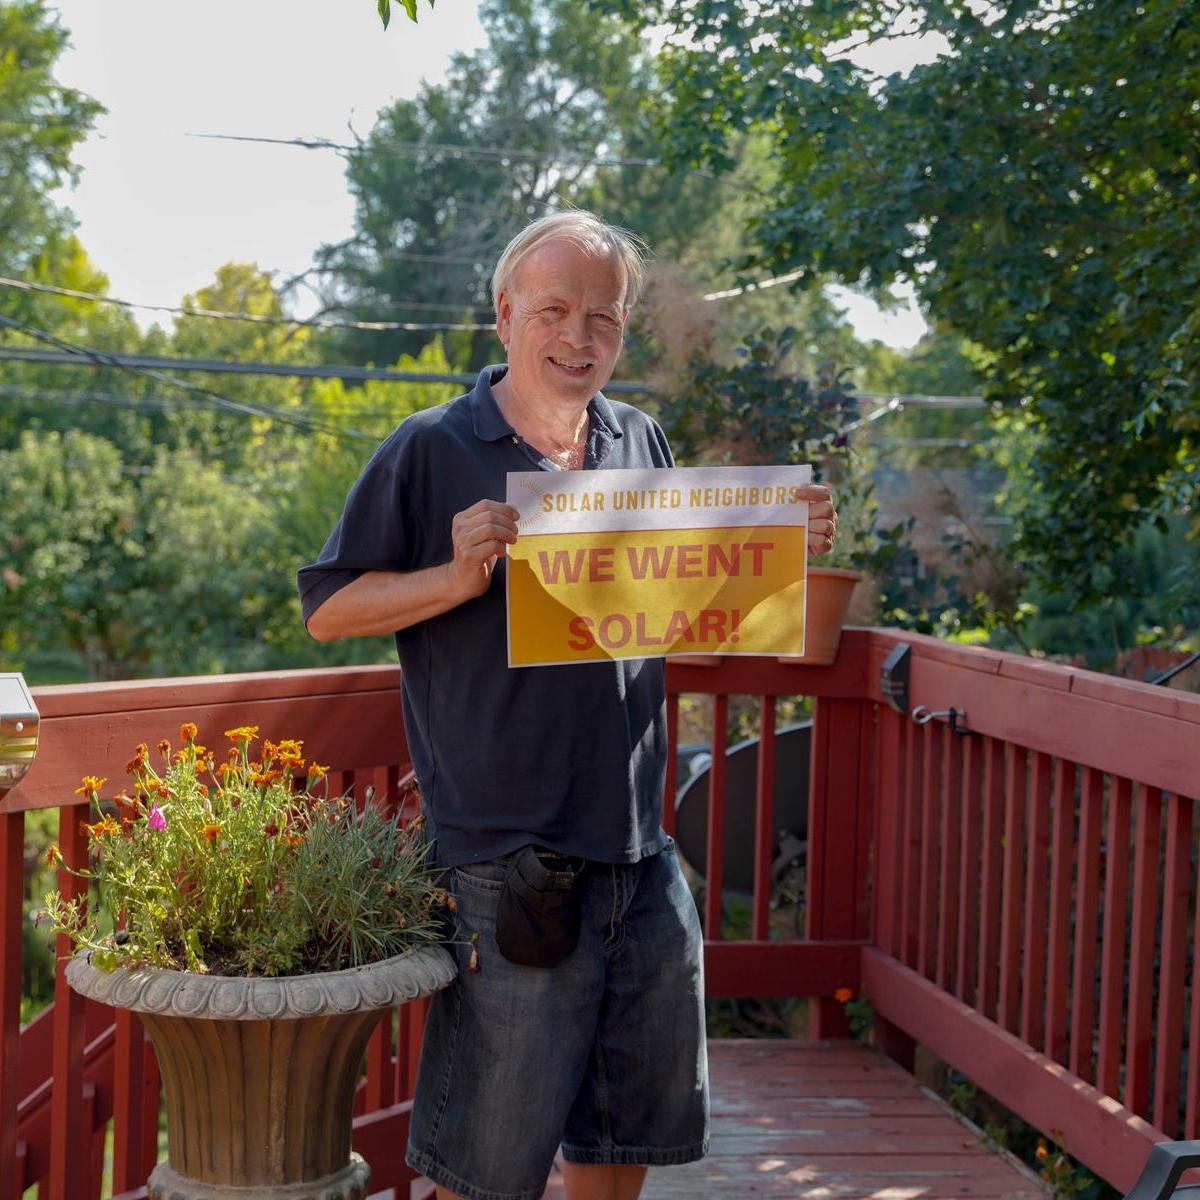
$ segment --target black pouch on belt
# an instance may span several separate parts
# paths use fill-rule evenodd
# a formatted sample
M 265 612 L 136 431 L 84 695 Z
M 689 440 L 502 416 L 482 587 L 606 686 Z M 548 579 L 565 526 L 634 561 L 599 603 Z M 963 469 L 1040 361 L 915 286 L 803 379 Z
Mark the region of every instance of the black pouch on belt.
M 579 940 L 581 915 L 580 877 L 586 861 L 558 855 L 541 847 L 528 845 L 515 854 L 502 890 L 497 911 L 495 940 L 500 953 L 511 962 L 524 966 L 551 967 L 563 960 L 574 950 Z

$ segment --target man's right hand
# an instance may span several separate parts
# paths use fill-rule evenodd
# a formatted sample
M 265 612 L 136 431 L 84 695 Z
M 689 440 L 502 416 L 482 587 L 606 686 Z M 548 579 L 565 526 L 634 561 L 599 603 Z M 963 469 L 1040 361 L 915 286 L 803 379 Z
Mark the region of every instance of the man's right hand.
M 497 558 L 506 552 L 506 546 L 517 542 L 518 510 L 500 502 L 484 499 L 456 514 L 452 521 L 453 558 L 447 567 L 453 589 L 465 600 L 481 595 L 489 586 Z

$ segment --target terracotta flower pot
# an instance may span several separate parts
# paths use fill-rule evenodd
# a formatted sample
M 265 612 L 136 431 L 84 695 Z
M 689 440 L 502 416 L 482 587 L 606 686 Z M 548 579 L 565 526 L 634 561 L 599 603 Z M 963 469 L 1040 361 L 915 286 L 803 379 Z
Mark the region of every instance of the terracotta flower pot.
M 784 656 L 779 660 L 790 664 L 829 665 L 835 661 L 841 633 L 855 585 L 863 578 L 860 572 L 847 569 L 809 566 L 808 570 L 806 612 L 805 653 L 800 656 Z
M 331 973 L 268 979 L 205 975 L 160 969 L 98 971 L 82 953 L 65 968 L 70 987 L 93 1000 L 138 1012 L 153 1041 L 166 1096 L 169 1160 L 155 1167 L 147 1184 L 149 1200 L 361 1200 L 369 1193 L 370 1167 L 350 1149 L 355 1085 L 368 1040 L 384 1012 L 392 1005 L 428 994 L 448 984 L 456 973 L 452 957 L 441 947 L 421 947 L 365 967 Z

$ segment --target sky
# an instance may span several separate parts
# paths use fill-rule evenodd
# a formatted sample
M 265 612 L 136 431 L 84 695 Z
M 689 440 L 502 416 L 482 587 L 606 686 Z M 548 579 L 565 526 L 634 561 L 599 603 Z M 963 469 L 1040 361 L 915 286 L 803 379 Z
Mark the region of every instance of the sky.
M 252 262 L 283 280 L 305 271 L 317 247 L 351 234 L 354 205 L 344 183 L 342 158 L 332 151 L 204 139 L 197 134 L 348 140 L 350 127 L 365 135 L 379 109 L 394 100 L 414 97 L 422 81 L 438 82 L 455 51 L 471 52 L 485 43 L 474 0 L 441 0 L 432 11 L 423 3 L 415 26 L 394 0 L 391 26 L 384 32 L 369 0 L 291 0 L 285 5 L 259 0 L 209 0 L 198 6 L 155 0 L 59 0 L 52 5 L 73 42 L 55 71 L 59 80 L 96 98 L 108 111 L 74 156 L 82 171 L 79 184 L 59 197 L 77 217 L 79 235 L 93 263 L 110 278 L 109 294 L 141 303 L 173 305 L 208 283 L 225 261 Z M 884 314 L 868 299 L 839 288 L 833 293 L 859 335 L 903 347 L 916 343 L 926 325 L 910 299 L 896 312 Z M 900 69 L 932 56 L 929 46 L 893 44 L 876 69 Z M 306 297 L 300 293 L 295 310 L 305 316 Z

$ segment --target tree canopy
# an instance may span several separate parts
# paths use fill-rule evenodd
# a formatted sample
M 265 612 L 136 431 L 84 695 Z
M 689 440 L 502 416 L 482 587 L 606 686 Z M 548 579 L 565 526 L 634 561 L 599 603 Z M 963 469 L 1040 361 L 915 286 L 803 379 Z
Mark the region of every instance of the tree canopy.
M 20 275 L 53 253 L 72 225 L 69 213 L 55 206 L 51 197 L 55 189 L 75 178 L 77 171 L 71 160 L 71 152 L 84 137 L 102 106 L 78 91 L 61 86 L 53 77 L 53 68 L 67 41 L 67 34 L 38 0 L 0 4 L 0 182 L 0 274 Z
M 1200 422 L 1200 14 L 1191 0 L 1008 0 L 986 5 L 933 0 L 917 9 L 891 0 L 702 0 L 685 4 L 620 0 L 597 6 L 669 30 L 663 59 L 671 100 L 664 130 L 673 161 L 729 169 L 732 145 L 750 129 L 769 135 L 778 165 L 774 203 L 752 220 L 753 262 L 770 271 L 798 270 L 802 280 L 826 273 L 871 288 L 909 280 L 933 318 L 982 347 L 987 396 L 1026 412 L 1033 428 L 1016 551 L 1043 582 L 1076 599 L 1095 598 L 1106 585 L 1114 551 L 1143 521 L 1181 511 L 1196 536 Z M 915 33 L 933 35 L 944 49 L 934 62 L 883 77 L 856 62 L 858 51 Z

